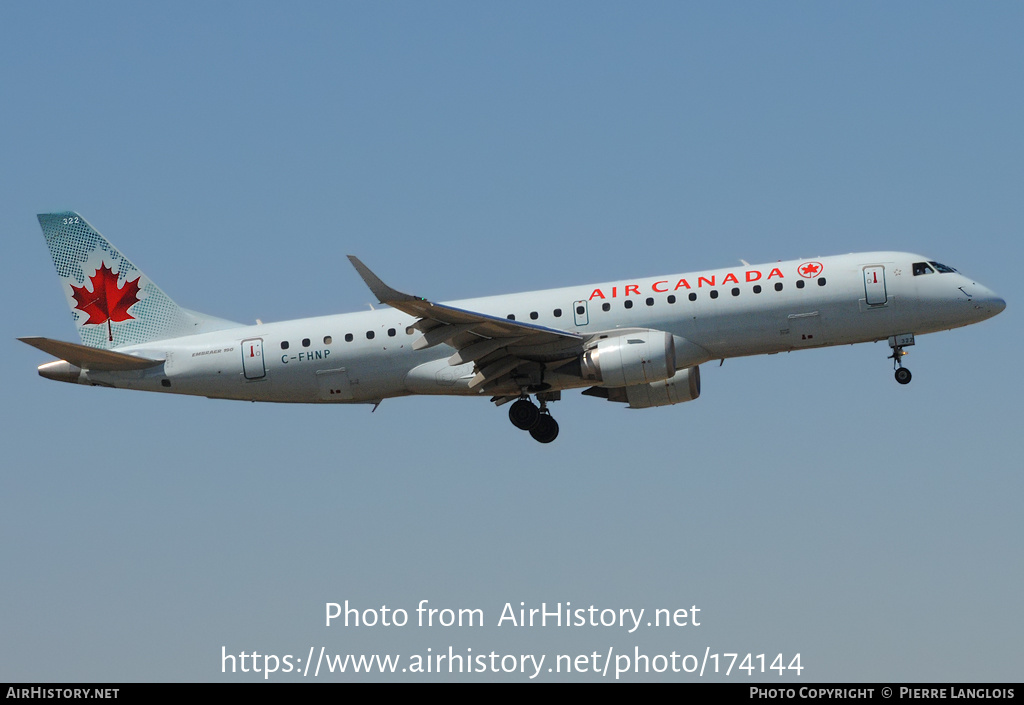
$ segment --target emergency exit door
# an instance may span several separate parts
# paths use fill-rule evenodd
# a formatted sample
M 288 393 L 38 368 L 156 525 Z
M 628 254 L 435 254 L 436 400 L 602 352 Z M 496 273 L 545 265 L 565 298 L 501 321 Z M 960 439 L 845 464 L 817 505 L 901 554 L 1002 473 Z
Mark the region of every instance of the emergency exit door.
M 266 374 L 263 353 L 262 339 L 257 338 L 242 341 L 241 348 L 243 360 L 243 369 L 245 378 L 251 380 L 263 378 Z
M 871 306 L 880 306 L 886 304 L 887 300 L 884 266 L 872 266 L 864 268 L 864 278 L 866 299 L 866 303 Z

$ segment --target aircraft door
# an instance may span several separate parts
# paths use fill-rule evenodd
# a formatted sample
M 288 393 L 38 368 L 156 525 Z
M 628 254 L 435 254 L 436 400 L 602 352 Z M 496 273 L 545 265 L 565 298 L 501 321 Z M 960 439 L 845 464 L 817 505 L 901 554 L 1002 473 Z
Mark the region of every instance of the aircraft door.
M 581 300 L 573 303 L 574 321 L 576 326 L 583 326 L 589 324 L 588 305 L 588 300 Z
M 887 297 L 885 281 L 885 274 L 883 266 L 870 266 L 864 268 L 864 278 L 866 299 L 866 303 L 870 306 L 880 306 L 887 304 Z
M 244 376 L 248 380 L 262 379 L 266 373 L 263 355 L 262 339 L 256 338 L 242 341 L 241 347 L 242 351 Z

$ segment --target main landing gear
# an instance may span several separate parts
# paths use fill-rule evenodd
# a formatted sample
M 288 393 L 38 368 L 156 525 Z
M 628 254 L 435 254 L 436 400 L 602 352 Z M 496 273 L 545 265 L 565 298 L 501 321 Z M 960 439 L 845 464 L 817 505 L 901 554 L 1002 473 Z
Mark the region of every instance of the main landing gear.
M 540 404 L 539 408 L 530 400 L 529 396 L 525 394 L 512 404 L 509 410 L 509 420 L 519 429 L 528 431 L 533 438 L 541 443 L 550 443 L 557 437 L 559 430 L 557 422 L 551 417 L 550 412 L 547 408 L 547 400 L 538 395 Z
M 911 371 L 903 366 L 902 359 L 906 354 L 904 347 L 914 345 L 914 338 L 913 334 L 903 334 L 905 335 L 891 336 L 888 343 L 894 352 L 888 358 L 894 360 L 894 377 L 899 384 L 904 385 L 910 383 L 912 376 Z

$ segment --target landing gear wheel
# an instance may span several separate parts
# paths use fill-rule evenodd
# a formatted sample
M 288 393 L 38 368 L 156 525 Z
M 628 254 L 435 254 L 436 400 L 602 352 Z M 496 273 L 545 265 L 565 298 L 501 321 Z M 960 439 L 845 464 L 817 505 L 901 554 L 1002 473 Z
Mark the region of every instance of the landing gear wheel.
M 512 424 L 520 429 L 529 431 L 537 425 L 541 417 L 540 410 L 528 398 L 518 400 L 512 404 L 509 410 L 509 418 Z
M 902 367 L 898 367 L 895 371 L 894 375 L 897 382 L 903 385 L 907 384 L 911 381 L 912 375 L 909 369 Z
M 557 422 L 548 414 L 541 414 L 535 426 L 529 430 L 531 436 L 537 441 L 541 443 L 549 443 L 556 439 L 559 432 L 559 428 Z

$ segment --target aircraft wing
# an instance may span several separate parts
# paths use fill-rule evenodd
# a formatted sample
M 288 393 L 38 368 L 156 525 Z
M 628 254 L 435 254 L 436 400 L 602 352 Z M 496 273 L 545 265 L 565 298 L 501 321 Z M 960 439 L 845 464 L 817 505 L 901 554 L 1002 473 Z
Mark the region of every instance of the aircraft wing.
M 356 257 L 348 255 L 352 264 L 379 301 L 419 319 L 415 326 L 423 335 L 412 343 L 415 350 L 423 349 L 444 343 L 456 349 L 457 353 L 449 358 L 449 364 L 454 366 L 473 361 L 476 374 L 469 386 L 482 392 L 499 385 L 506 376 L 513 374 L 518 367 L 530 362 L 550 362 L 575 357 L 580 351 L 584 338 L 578 334 L 462 309 L 432 302 L 424 298 L 403 293 L 388 286 Z

